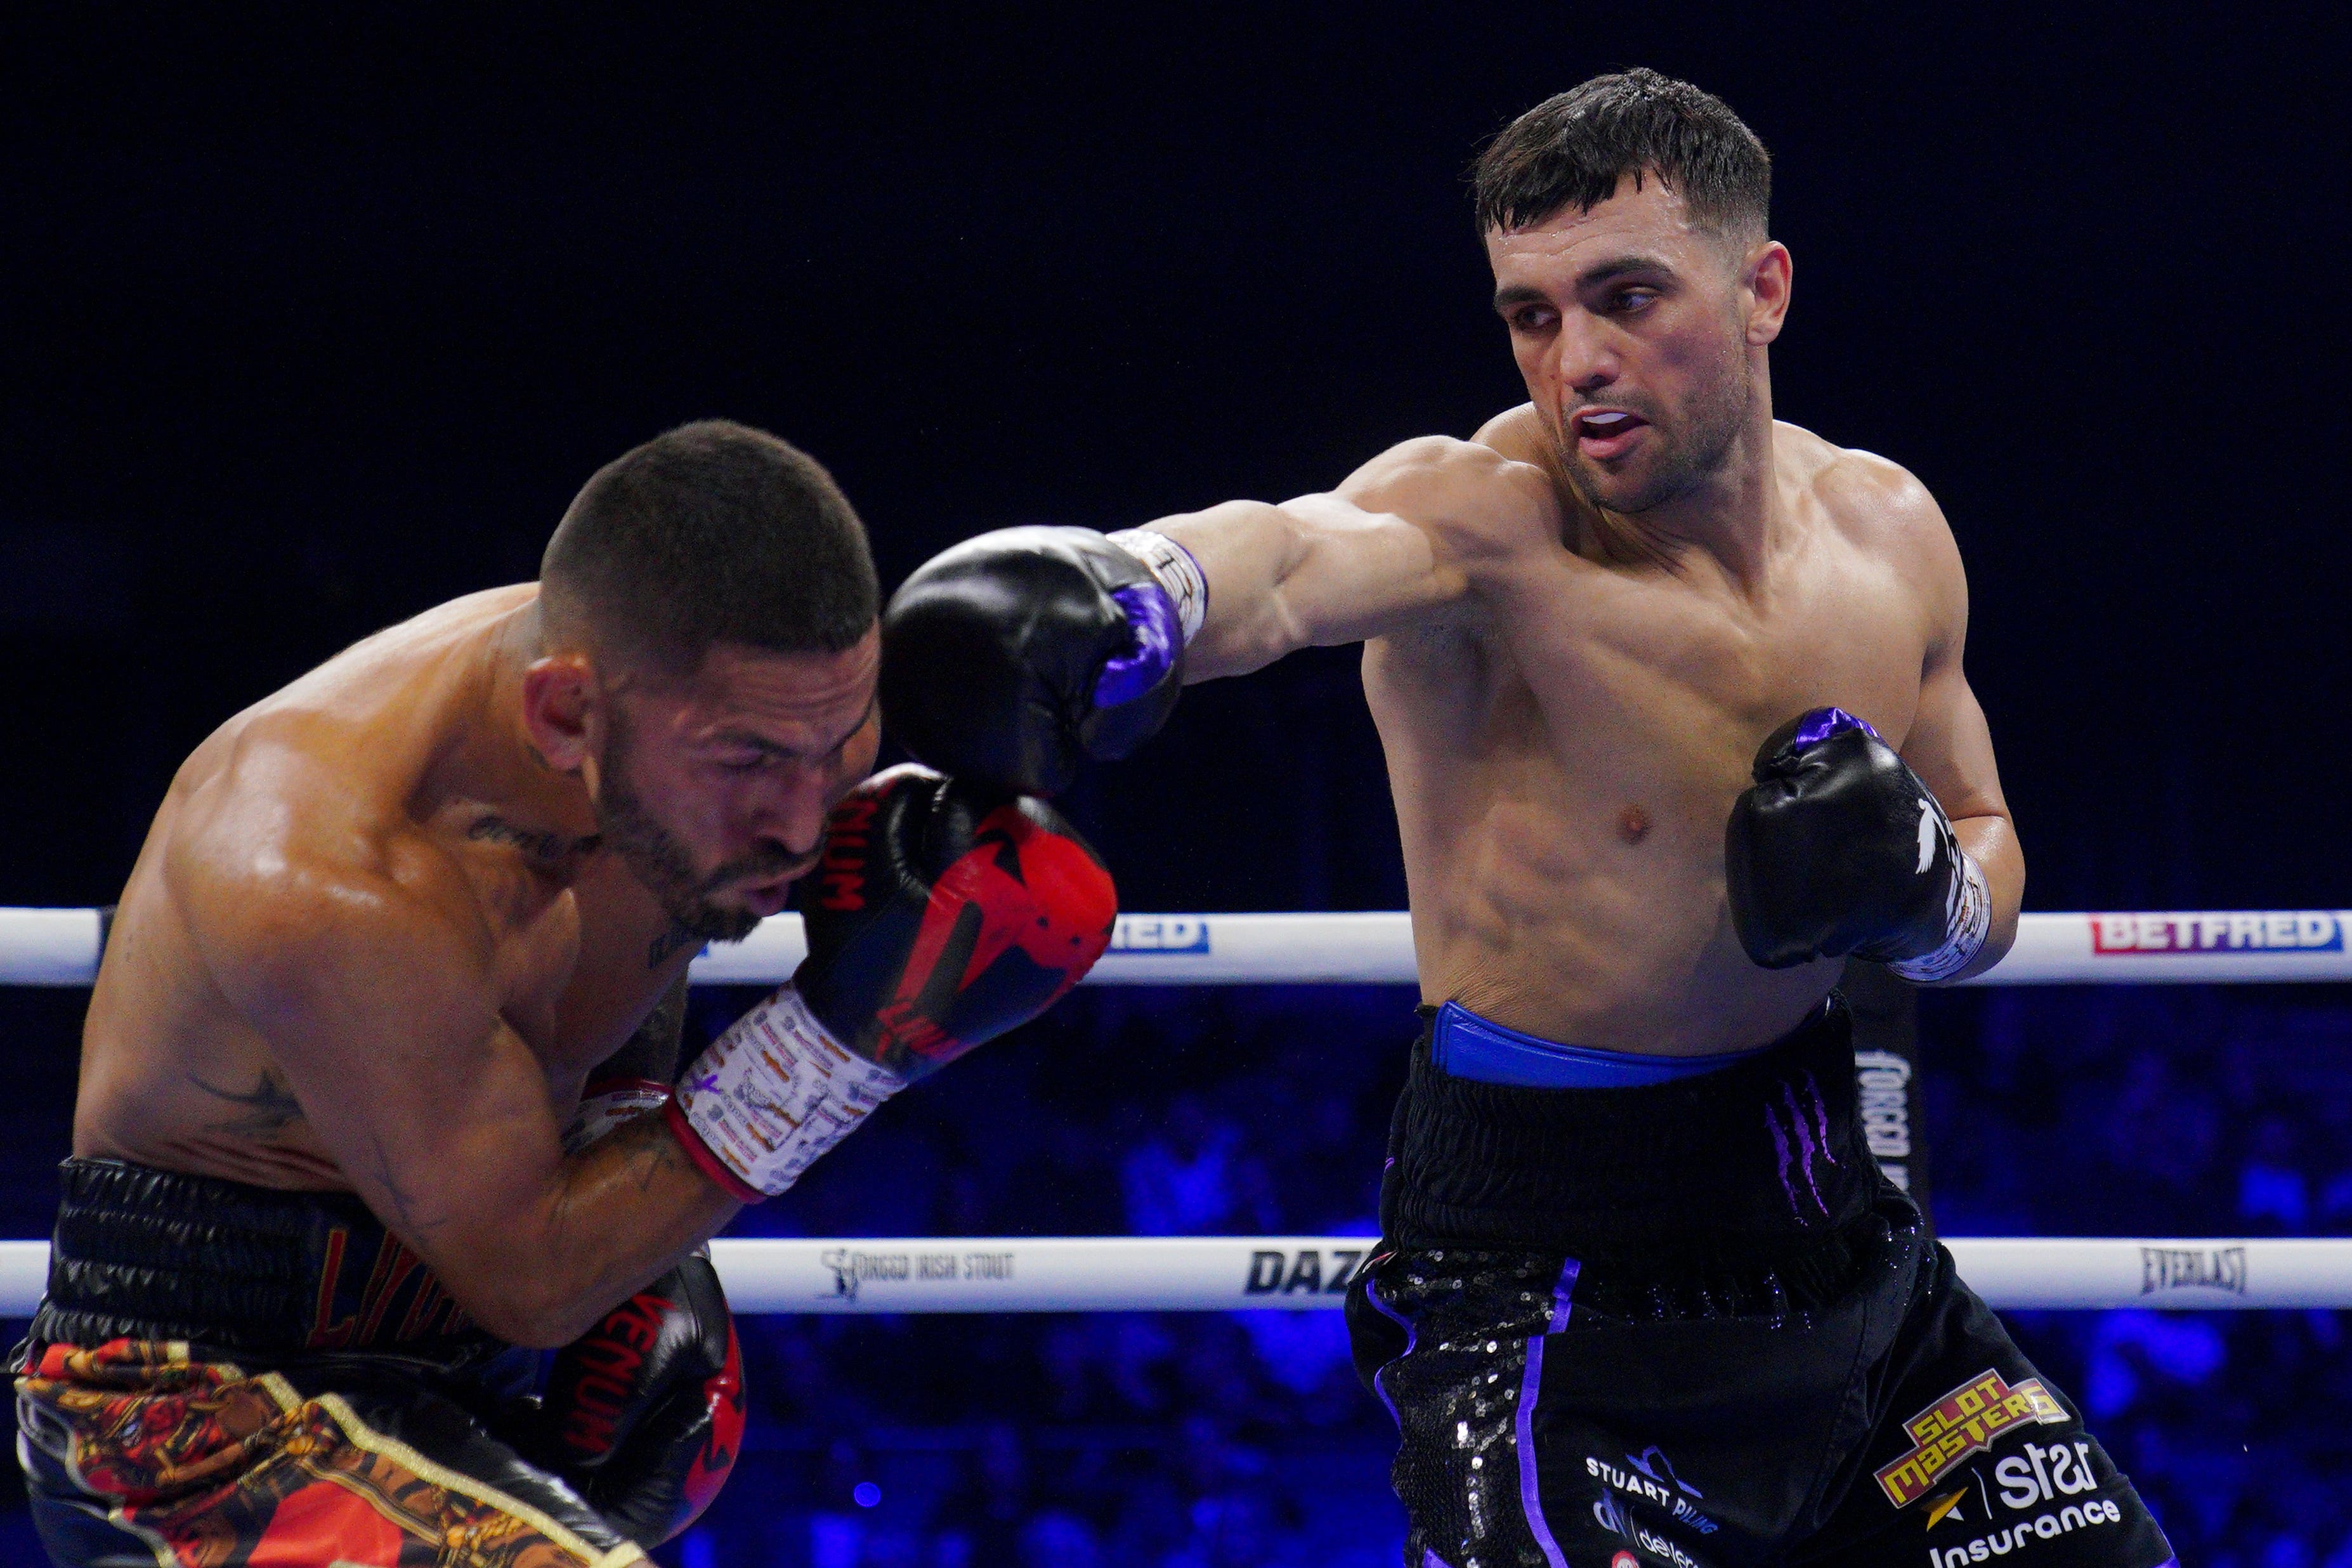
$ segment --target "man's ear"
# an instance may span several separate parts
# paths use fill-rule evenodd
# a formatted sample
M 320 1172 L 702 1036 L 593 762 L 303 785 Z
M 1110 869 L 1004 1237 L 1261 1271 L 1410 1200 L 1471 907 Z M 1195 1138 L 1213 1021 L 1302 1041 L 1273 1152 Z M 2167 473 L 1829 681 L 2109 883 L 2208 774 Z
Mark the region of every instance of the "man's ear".
M 1769 239 L 1750 250 L 1745 261 L 1742 284 L 1747 301 L 1745 331 L 1747 343 L 1752 347 L 1764 347 L 1776 340 L 1782 328 L 1790 304 L 1792 279 L 1792 258 L 1785 245 Z
M 562 773 L 579 773 L 594 754 L 600 693 L 593 670 L 585 656 L 577 652 L 542 657 L 529 666 L 523 674 L 522 693 L 523 723 L 531 743 L 549 765 Z

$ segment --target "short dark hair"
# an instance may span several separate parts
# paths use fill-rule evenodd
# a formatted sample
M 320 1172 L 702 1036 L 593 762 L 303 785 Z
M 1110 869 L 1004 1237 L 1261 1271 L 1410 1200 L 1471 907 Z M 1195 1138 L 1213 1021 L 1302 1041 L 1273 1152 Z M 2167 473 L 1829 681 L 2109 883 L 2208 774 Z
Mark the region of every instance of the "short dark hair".
M 777 652 L 841 651 L 857 643 L 876 624 L 879 591 L 865 529 L 830 474 L 811 457 L 772 435 L 726 420 L 685 424 L 639 446 L 596 471 L 574 499 L 547 545 L 541 565 L 542 602 L 552 622 L 583 632 L 593 646 L 691 671 L 716 643 L 732 642 Z
M 1541 223 L 1572 204 L 1583 212 L 1610 198 L 1628 173 L 1639 183 L 1652 174 L 1681 196 L 1697 223 L 1722 235 L 1753 240 L 1766 237 L 1770 193 L 1770 158 L 1763 144 L 1722 100 L 1692 85 L 1643 68 L 1593 78 L 1522 113 L 1482 151 L 1471 174 L 1480 232 Z

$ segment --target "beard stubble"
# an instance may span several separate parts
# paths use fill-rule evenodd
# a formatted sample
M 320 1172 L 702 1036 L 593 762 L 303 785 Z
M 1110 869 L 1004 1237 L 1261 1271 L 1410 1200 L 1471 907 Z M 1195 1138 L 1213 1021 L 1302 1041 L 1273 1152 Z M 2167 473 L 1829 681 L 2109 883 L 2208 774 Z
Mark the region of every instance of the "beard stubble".
M 627 764 L 632 750 L 625 729 L 615 723 L 609 741 L 595 809 L 603 846 L 617 854 L 632 873 L 655 897 L 679 930 L 707 942 L 741 942 L 760 924 L 761 917 L 749 910 L 719 903 L 715 895 L 740 882 L 770 879 L 787 871 L 805 870 L 814 857 L 797 857 L 777 846 L 767 846 L 725 862 L 708 873 L 698 871 L 689 849 L 660 823 L 627 782 Z

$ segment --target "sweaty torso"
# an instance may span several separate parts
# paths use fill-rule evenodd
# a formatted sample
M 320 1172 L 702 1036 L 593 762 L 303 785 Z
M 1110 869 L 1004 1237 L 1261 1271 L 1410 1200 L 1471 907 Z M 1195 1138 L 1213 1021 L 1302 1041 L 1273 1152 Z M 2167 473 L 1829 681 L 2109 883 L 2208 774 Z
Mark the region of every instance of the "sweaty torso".
M 646 1022 L 691 957 L 656 903 L 614 859 L 550 828 L 546 813 L 514 806 L 546 791 L 514 773 L 510 748 L 494 744 L 484 650 L 532 605 L 534 586 L 468 595 L 368 639 L 226 722 L 200 746 L 177 773 L 121 897 L 86 1023 L 73 1151 L 279 1188 L 349 1188 L 349 1181 L 311 1130 L 250 1009 L 248 977 L 223 970 L 209 935 L 240 912 L 206 902 L 206 863 L 313 862 L 327 875 L 342 858 L 398 870 L 410 857 L 455 857 L 471 897 L 440 917 L 467 926 L 458 945 L 488 964 L 499 1014 L 543 1064 L 551 1107 L 567 1115 L 589 1073 Z M 386 973 L 386 985 L 424 984 L 431 977 Z
M 1553 471 L 1564 520 L 1559 547 L 1510 550 L 1472 572 L 1473 605 L 1367 645 L 1364 680 L 1386 752 L 1402 833 L 1423 999 L 1454 1000 L 1496 1021 L 1549 1039 L 1622 1050 L 1701 1055 L 1757 1046 L 1792 1027 L 1834 983 L 1834 961 L 1769 972 L 1749 963 L 1733 932 L 1725 895 L 1724 827 L 1762 737 L 1802 710 L 1832 703 L 1865 716 L 1899 747 L 1916 712 L 1932 627 L 1896 529 L 1880 512 L 1893 467 L 1784 425 L 1775 427 L 1779 512 L 1763 571 L 1743 589 L 1700 551 L 1664 563 L 1608 550 L 1569 500 L 1532 417 L 1506 416 L 1481 437 L 1507 456 Z

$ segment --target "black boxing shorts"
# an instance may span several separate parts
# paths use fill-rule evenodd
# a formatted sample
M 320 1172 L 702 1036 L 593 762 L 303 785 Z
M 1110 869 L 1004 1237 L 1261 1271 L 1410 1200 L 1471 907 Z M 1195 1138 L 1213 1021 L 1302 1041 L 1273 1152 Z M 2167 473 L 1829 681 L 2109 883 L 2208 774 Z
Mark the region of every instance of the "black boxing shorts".
M 16 1361 L 19 1450 L 36 1523 L 49 1554 L 70 1568 L 222 1568 L 248 1564 L 465 1564 L 468 1568 L 578 1568 L 644 1562 L 644 1552 L 499 1436 L 501 1411 L 529 1388 L 537 1355 L 512 1350 L 469 1322 L 428 1269 L 351 1194 L 282 1192 L 112 1161 L 68 1160 L 47 1294 Z
M 1922 1226 L 1916 1206 L 1874 1165 L 1856 1112 L 1851 1026 L 1835 998 L 1787 1037 L 1692 1073 L 1618 1087 L 1530 1088 L 1508 1047 L 1544 1046 L 1469 1017 L 1503 1045 L 1448 1038 L 1437 1019 L 1415 1047 L 1382 1184 L 1383 1244 L 1351 1286 L 1347 1312 L 1358 1372 L 1395 1416 L 1401 1439 L 1391 1479 L 1408 1513 L 1407 1568 L 1738 1568 L 1767 1563 L 1860 1568 L 1890 1563 L 2161 1566 L 2174 1562 L 2164 1535 L 2063 1394 L 2037 1373 Z

